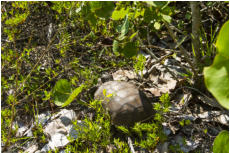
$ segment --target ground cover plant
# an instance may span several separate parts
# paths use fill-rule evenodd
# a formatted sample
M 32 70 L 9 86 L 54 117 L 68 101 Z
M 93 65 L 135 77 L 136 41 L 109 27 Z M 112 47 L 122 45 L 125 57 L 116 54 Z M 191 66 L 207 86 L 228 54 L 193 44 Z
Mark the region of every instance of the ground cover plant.
M 1 105 L 1 136 L 3 152 L 21 152 L 28 151 L 31 146 L 35 146 L 35 151 L 42 150 L 46 144 L 51 142 L 52 136 L 48 135 L 45 129 L 51 121 L 41 122 L 40 114 L 49 112 L 48 118 L 64 109 L 73 110 L 77 116 L 71 123 L 75 131 L 79 131 L 76 138 L 68 135 L 68 143 L 54 149 L 48 148 L 47 152 L 164 152 L 224 152 L 228 149 L 229 125 L 228 120 L 229 98 L 229 33 L 228 24 L 229 12 L 229 2 L 159 2 L 118 1 L 114 2 L 109 1 L 103 2 L 96 1 L 66 2 L 19 2 L 1 2 L 1 9 Z M 137 122 L 133 127 L 118 126 L 111 123 L 110 114 L 102 106 L 101 101 L 94 99 L 94 93 L 99 85 L 111 79 L 120 80 L 133 83 L 150 98 L 155 113 L 148 122 Z

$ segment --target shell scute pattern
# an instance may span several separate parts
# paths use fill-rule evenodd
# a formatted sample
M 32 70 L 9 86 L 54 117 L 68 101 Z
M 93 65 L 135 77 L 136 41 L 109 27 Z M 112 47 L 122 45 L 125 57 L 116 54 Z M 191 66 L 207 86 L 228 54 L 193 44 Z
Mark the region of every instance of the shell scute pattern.
M 122 81 L 110 81 L 101 85 L 95 93 L 95 98 L 98 99 L 102 100 L 103 107 L 108 110 L 111 116 L 112 122 L 113 124 L 131 126 L 136 122 L 144 120 L 153 114 L 153 110 L 151 104 L 145 95 L 139 91 L 135 85 L 131 83 Z M 112 94 L 112 96 L 103 96 L 105 92 L 108 95 Z M 103 91 L 105 90 L 106 92 Z

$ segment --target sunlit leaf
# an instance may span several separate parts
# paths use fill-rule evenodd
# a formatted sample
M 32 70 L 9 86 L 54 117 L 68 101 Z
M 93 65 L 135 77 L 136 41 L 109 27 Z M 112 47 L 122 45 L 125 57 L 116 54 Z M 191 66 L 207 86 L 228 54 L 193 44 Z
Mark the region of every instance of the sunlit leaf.
M 136 36 L 138 32 L 136 32 L 132 34 L 129 38 L 131 40 Z
M 213 149 L 213 153 L 225 153 L 229 152 L 229 132 L 224 130 L 225 131 L 221 131 L 215 139 L 214 142 Z
M 221 30 L 217 39 L 216 45 L 218 53 L 222 54 L 224 57 L 228 59 L 229 57 L 229 21 L 227 21 L 223 26 L 221 29 Z
M 170 23 L 171 21 L 171 17 L 167 15 L 162 14 L 162 18 L 167 22 Z
M 114 20 L 118 20 L 123 19 L 126 15 L 127 13 L 128 15 L 129 9 L 121 8 L 122 9 L 113 11 L 112 15 L 112 19 Z
M 71 93 L 69 97 L 61 106 L 64 107 L 70 104 L 79 94 L 80 93 L 81 93 L 85 86 L 83 83 L 81 86 L 77 88 Z
M 208 89 L 223 107 L 229 109 L 229 22 L 227 21 L 223 26 L 218 36 L 216 45 L 217 47 L 218 53 L 215 58 L 213 64 L 209 67 L 204 68 L 204 71 L 205 83 Z
M 64 79 L 62 79 L 58 81 L 57 82 L 54 87 L 53 90 L 54 103 L 58 106 L 62 106 L 63 104 L 68 98 L 71 92 L 71 83 L 67 81 L 69 80 Z

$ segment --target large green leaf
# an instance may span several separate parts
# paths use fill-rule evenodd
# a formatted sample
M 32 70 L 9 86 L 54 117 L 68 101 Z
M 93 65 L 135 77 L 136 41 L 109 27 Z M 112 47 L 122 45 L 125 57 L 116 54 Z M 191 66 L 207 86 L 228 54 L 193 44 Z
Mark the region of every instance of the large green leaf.
M 82 85 L 81 86 L 77 88 L 72 92 L 71 88 L 71 84 L 68 80 L 64 79 L 60 79 L 62 80 L 58 80 L 53 89 L 53 92 L 54 102 L 57 106 L 61 106 L 64 107 L 70 104 L 83 89 L 86 86 Z
M 213 149 L 213 153 L 228 153 L 229 151 L 229 132 L 224 130 L 222 131 L 221 131 L 215 139 L 214 142 Z
M 90 1 L 90 3 L 91 11 L 95 13 L 97 17 L 108 19 L 110 17 L 111 17 L 113 11 L 115 7 L 114 2 L 110 1 Z
M 229 22 L 227 21 L 223 26 L 218 36 L 216 45 L 217 47 L 218 53 L 215 58 L 213 64 L 209 67 L 204 68 L 204 71 L 205 83 L 208 89 L 214 96 L 222 106 L 228 109 L 229 109 Z
M 84 84 L 74 90 L 70 95 L 69 98 L 60 106 L 64 107 L 70 104 L 79 94 L 80 93 L 81 93 L 85 86 Z
M 125 43 L 121 50 L 122 53 L 127 57 L 131 57 L 136 55 L 139 49 L 138 47 L 138 43 L 136 42 L 128 42 L 126 43 Z
M 224 56 L 224 57 L 228 59 L 229 57 L 229 21 L 227 21 L 223 26 L 221 29 L 221 30 L 217 39 L 216 45 L 218 52 Z
M 68 99 L 71 92 L 71 83 L 67 81 L 69 80 L 64 79 L 62 79 L 58 81 L 57 82 L 54 87 L 53 90 L 54 103 L 58 106 L 62 106 L 64 102 Z

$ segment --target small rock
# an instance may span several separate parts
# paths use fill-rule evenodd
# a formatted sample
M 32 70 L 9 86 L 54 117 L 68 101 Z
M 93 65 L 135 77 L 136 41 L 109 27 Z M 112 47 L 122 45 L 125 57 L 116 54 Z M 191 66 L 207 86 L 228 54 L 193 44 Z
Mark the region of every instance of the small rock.
M 41 125 L 45 125 L 50 118 L 51 115 L 49 111 L 38 115 L 37 117 L 38 123 L 43 124 Z

